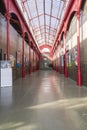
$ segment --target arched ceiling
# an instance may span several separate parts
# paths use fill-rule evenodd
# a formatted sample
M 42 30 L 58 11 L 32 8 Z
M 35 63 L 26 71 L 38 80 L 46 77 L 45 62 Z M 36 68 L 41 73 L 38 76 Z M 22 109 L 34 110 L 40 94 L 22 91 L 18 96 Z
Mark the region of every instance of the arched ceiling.
M 46 45 L 48 45 L 52 47 L 53 47 L 57 32 L 59 28 L 59 26 L 61 22 L 66 8 L 69 0 L 16 0 L 22 12 L 23 13 L 27 23 L 29 27 L 36 42 L 36 43 L 40 49 L 40 46 L 44 46 L 44 49 Z
M 43 53 L 50 53 L 50 50 L 48 48 L 44 48 L 40 51 Z
M 50 53 L 52 49 L 52 46 L 47 45 L 43 45 L 39 47 L 42 54 L 43 52 L 43 50 L 46 49 L 47 50 L 48 49 L 50 51 L 46 51 Z

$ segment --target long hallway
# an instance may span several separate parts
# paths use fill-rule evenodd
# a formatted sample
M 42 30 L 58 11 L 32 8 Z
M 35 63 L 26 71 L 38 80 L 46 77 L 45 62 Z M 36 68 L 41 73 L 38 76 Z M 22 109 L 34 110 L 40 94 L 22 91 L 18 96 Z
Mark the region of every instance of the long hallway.
M 41 71 L 34 73 L 29 76 L 27 76 L 23 79 L 21 78 L 15 81 L 13 87 L 8 87 L 0 88 L 0 130 L 87 130 L 87 88 L 83 86 L 82 85 L 82 88 L 77 87 L 75 82 L 68 78 L 65 79 L 64 76 L 57 73 L 53 71 Z

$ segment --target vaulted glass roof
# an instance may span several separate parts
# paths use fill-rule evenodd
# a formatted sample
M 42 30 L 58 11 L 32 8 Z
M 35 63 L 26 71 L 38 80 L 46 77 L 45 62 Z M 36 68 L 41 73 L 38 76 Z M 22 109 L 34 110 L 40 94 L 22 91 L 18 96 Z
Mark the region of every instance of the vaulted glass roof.
M 23 13 L 29 27 L 38 46 L 44 45 L 48 45 L 53 46 L 57 32 L 59 28 L 61 22 L 66 8 L 68 4 L 68 1 L 70 0 L 16 0 L 22 12 Z

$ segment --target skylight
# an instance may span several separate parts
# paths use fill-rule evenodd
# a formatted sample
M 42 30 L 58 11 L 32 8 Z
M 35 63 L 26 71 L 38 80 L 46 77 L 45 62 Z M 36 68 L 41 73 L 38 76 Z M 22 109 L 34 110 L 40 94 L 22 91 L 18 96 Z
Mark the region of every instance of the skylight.
M 66 8 L 69 0 L 16 0 L 22 12 L 23 13 L 27 23 L 35 40 L 37 45 L 39 46 L 44 45 L 48 45 L 53 46 L 57 32 L 59 28 L 61 22 Z

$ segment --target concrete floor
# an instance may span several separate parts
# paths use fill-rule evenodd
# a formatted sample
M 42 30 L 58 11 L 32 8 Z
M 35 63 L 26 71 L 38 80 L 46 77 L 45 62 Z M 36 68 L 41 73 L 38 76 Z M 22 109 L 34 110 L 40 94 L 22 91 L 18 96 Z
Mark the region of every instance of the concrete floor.
M 20 79 L 16 81 L 15 82 L 13 86 L 14 87 L 10 87 L 0 88 L 0 130 L 87 130 L 87 87 L 82 86 L 82 88 L 77 87 L 75 82 L 70 79 L 66 79 L 61 75 L 53 71 L 42 71 L 31 74 L 24 79 Z

